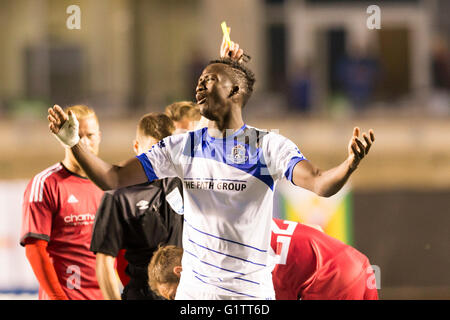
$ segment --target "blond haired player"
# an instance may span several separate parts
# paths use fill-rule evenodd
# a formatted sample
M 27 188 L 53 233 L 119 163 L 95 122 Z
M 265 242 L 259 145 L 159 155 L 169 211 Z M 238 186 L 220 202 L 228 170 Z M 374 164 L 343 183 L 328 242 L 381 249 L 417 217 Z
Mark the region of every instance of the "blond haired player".
M 154 254 L 148 266 L 148 284 L 152 291 L 168 300 L 175 300 L 176 292 L 178 285 L 182 270 L 181 263 L 183 253 L 183 249 L 174 245 L 160 246 Z
M 23 217 L 20 244 L 25 247 L 26 255 L 39 283 L 39 299 L 102 299 L 102 295 L 96 279 L 95 268 L 95 256 L 89 249 L 94 218 L 103 192 L 87 178 L 86 174 L 75 158 L 69 148 L 65 148 L 65 156 L 63 160 L 38 174 L 30 181 L 25 191 L 23 205 Z M 93 154 L 98 154 L 101 137 L 98 120 L 94 111 L 87 106 L 77 105 L 66 109 L 66 111 L 76 115 L 79 120 L 79 127 L 77 136 L 84 148 Z
M 176 128 L 174 134 L 183 133 L 187 131 L 190 131 L 195 129 L 196 124 L 200 121 L 201 117 L 200 112 L 197 105 L 190 101 L 179 101 L 171 104 L 167 106 L 165 110 L 165 114 L 173 121 Z

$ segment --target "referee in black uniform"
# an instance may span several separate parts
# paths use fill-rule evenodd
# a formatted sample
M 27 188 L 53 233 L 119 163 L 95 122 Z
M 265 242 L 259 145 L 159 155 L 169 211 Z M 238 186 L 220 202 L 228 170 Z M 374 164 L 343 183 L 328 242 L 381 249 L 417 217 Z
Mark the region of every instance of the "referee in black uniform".
M 105 192 L 100 206 L 97 212 L 92 237 L 90 250 L 96 253 L 97 261 L 96 271 L 99 284 L 105 299 L 142 300 L 161 299 L 149 289 L 148 282 L 147 268 L 153 254 L 160 244 L 172 244 L 182 247 L 183 208 L 182 185 L 180 178 L 167 178 L 152 182 L 111 191 Z M 145 152 L 162 139 L 172 134 L 175 129 L 173 122 L 167 115 L 160 113 L 151 113 L 142 117 L 138 125 L 134 149 L 137 155 Z M 114 265 L 115 259 L 121 249 L 126 249 L 125 258 L 128 262 L 126 273 L 131 279 L 124 289 L 121 296 Z

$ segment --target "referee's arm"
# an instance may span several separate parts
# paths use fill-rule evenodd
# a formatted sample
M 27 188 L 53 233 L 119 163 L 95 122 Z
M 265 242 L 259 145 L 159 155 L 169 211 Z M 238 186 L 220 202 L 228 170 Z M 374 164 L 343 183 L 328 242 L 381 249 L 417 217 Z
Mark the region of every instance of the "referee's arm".
M 106 300 L 121 300 L 120 292 L 119 288 L 118 281 L 115 271 L 114 265 L 115 261 L 115 257 L 110 255 L 98 252 L 96 255 L 96 273 L 98 282 L 104 298 Z
M 121 298 L 115 267 L 115 263 L 116 257 L 122 248 L 124 235 L 123 232 L 123 224 L 121 219 L 123 210 L 120 204 L 120 193 L 114 192 L 105 192 L 103 196 L 95 217 L 95 222 L 93 228 L 90 249 L 96 256 L 96 272 L 97 280 L 103 296 L 104 300 L 120 300 Z

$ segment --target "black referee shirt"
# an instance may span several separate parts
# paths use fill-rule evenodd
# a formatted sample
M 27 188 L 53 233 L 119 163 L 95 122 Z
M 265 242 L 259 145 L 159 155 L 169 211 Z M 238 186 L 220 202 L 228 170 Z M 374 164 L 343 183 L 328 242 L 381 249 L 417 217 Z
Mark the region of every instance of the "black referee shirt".
M 126 270 L 131 279 L 147 280 L 147 266 L 159 244 L 170 244 L 182 247 L 183 210 L 182 185 L 180 178 L 167 178 L 148 183 L 105 192 L 103 198 L 96 215 L 90 249 L 94 254 L 98 252 L 116 257 L 121 249 L 126 249 L 125 257 L 129 264 Z

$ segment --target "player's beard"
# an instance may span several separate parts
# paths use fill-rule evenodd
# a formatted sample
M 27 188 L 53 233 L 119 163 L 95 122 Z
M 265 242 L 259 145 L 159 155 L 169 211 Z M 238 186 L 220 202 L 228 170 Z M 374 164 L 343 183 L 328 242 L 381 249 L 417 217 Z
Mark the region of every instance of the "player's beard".
M 209 120 L 219 122 L 223 122 L 229 115 L 230 111 L 230 107 L 222 100 L 224 99 L 216 99 L 208 98 L 204 103 L 200 105 L 200 113 L 201 115 Z M 212 102 L 211 104 L 211 100 L 215 100 Z
M 204 104 L 200 105 L 200 113 L 201 115 L 209 120 L 213 121 L 217 121 L 218 119 L 217 115 L 215 115 L 205 102 Z

